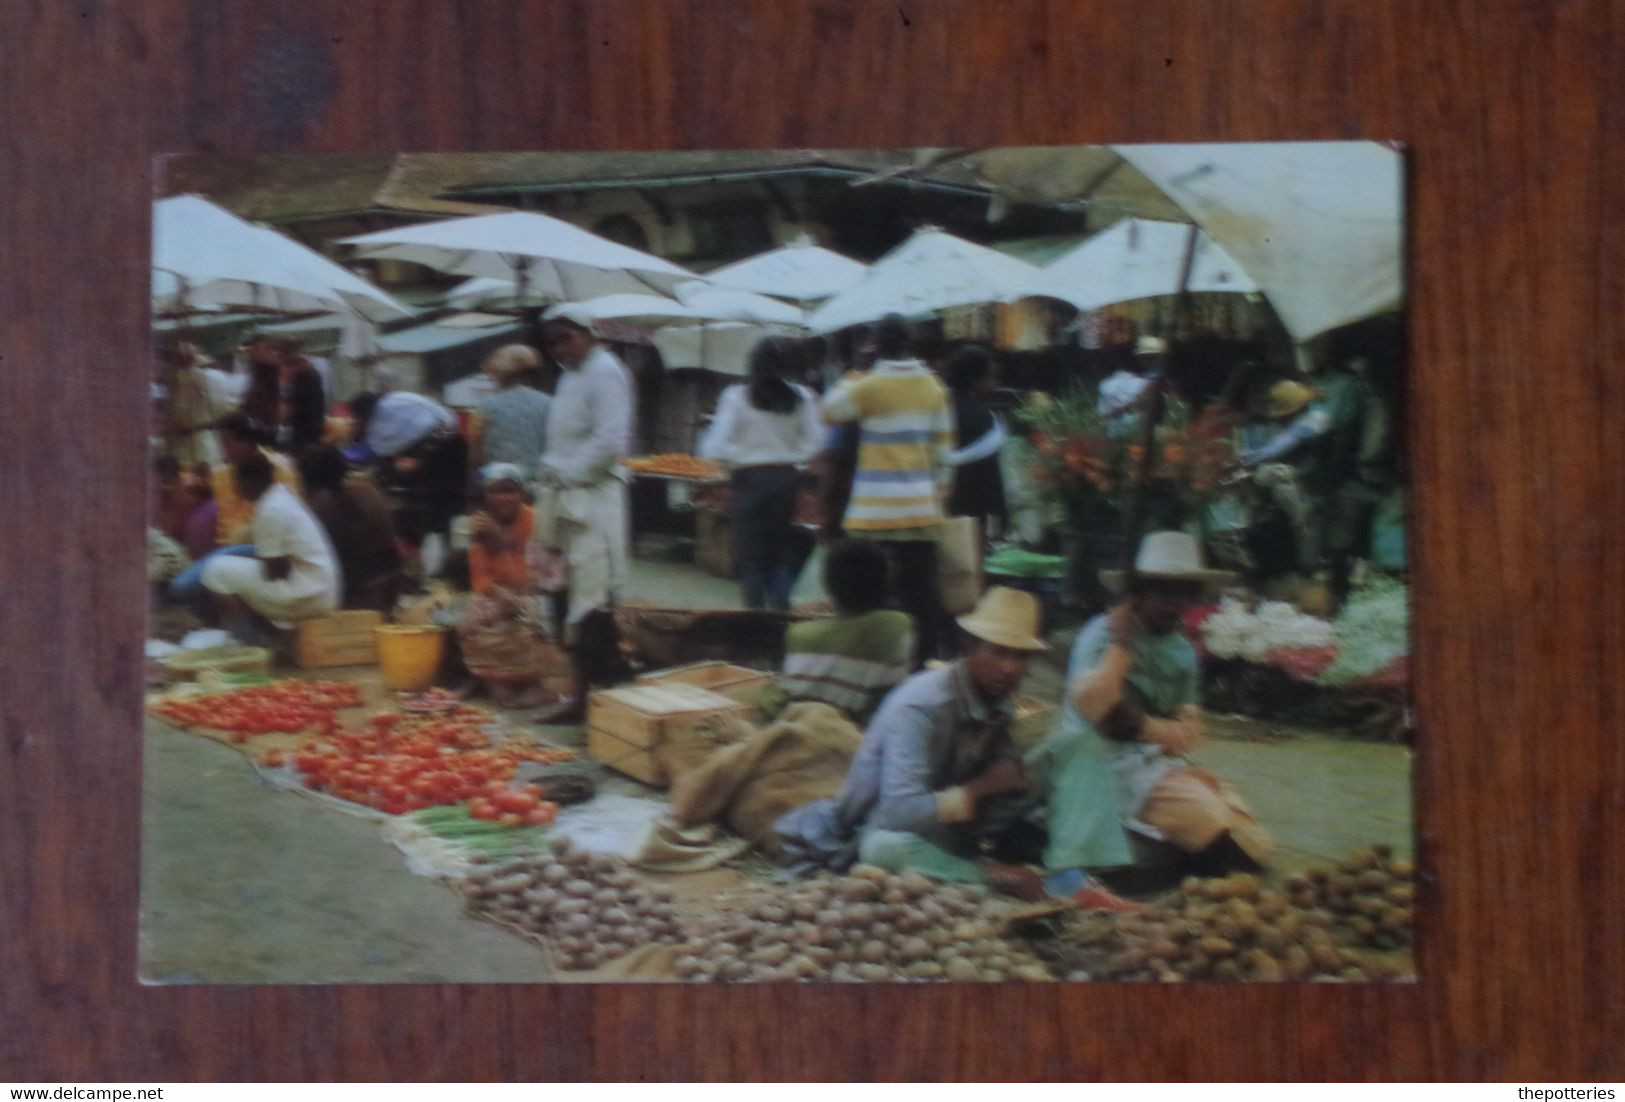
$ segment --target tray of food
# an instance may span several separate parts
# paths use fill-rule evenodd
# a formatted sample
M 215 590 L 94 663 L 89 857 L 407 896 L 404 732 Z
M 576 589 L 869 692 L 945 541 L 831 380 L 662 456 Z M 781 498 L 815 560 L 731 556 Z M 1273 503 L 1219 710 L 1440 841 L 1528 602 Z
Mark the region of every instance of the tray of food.
M 706 482 L 722 480 L 725 476 L 721 467 L 716 463 L 691 455 L 679 453 L 663 453 L 629 458 L 624 461 L 626 467 L 635 474 L 683 481 Z

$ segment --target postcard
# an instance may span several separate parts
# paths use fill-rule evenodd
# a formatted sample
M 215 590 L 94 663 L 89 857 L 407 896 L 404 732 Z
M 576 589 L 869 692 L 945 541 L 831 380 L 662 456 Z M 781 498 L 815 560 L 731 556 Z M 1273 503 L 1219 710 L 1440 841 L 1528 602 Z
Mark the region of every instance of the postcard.
M 1387 142 L 1042 147 L 166 157 L 154 206 L 141 972 L 145 983 L 481 983 L 1384 982 L 1413 980 L 1416 903 L 1409 678 L 1403 152 Z

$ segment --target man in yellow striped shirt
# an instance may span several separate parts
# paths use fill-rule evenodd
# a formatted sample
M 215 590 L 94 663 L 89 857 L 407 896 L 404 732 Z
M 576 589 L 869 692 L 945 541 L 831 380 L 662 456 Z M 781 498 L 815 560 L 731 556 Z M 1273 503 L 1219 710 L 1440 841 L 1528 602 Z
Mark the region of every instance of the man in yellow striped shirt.
M 856 423 L 859 431 L 857 464 L 842 526 L 849 537 L 876 541 L 889 559 L 898 604 L 915 619 L 916 665 L 936 656 L 943 614 L 937 579 L 937 542 L 944 517 L 943 503 L 952 483 L 950 459 L 954 443 L 953 411 L 944 385 L 921 361 L 909 355 L 908 324 L 899 314 L 884 317 L 876 327 L 877 362 L 866 375 L 839 383 L 824 399 L 824 418 L 833 424 Z

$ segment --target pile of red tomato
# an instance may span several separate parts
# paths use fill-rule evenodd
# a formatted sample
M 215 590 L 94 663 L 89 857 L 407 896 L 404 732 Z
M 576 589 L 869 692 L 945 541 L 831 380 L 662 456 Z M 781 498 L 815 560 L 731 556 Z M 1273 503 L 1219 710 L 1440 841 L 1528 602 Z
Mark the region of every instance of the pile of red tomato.
M 542 788 L 534 783 L 513 788 L 499 781 L 488 784 L 484 793 L 469 800 L 469 815 L 474 819 L 492 821 L 504 826 L 541 825 L 552 822 L 558 811 L 558 804 L 545 800 Z
M 153 713 L 176 724 L 227 731 L 239 743 L 256 734 L 307 732 L 309 736 L 295 752 L 272 748 L 259 755 L 260 764 L 273 767 L 291 764 L 302 773 L 305 786 L 396 815 L 468 800 L 471 817 L 510 826 L 550 823 L 558 809 L 536 785 L 510 785 L 521 761 L 553 764 L 573 757 L 570 751 L 517 743 L 496 746 L 484 729 L 492 717 L 482 708 L 459 704 L 430 714 L 376 713 L 360 728 L 341 728 L 336 712 L 363 704 L 357 685 L 348 682 L 288 680 L 198 697 L 167 699 L 153 706 Z
M 287 680 L 215 694 L 186 698 L 169 698 L 153 706 L 154 713 L 174 723 L 231 732 L 235 742 L 245 742 L 250 735 L 272 733 L 297 733 L 313 726 L 322 734 L 336 730 L 335 712 L 362 704 L 357 685 L 348 682 Z
M 335 732 L 325 745 L 311 740 L 291 755 L 291 762 L 303 775 L 305 786 L 396 815 L 430 807 L 470 800 L 470 815 L 515 825 L 548 822 L 557 808 L 543 800 L 540 788 L 532 785 L 513 790 L 508 783 L 523 760 L 552 764 L 573 757 L 570 751 L 511 743 L 496 748 L 479 728 L 485 714 L 477 709 L 459 709 L 458 714 L 429 717 L 408 717 L 395 713 L 379 713 L 363 729 Z M 290 756 L 272 749 L 261 756 L 261 764 L 272 766 L 288 763 Z M 483 814 L 489 804 L 496 814 Z

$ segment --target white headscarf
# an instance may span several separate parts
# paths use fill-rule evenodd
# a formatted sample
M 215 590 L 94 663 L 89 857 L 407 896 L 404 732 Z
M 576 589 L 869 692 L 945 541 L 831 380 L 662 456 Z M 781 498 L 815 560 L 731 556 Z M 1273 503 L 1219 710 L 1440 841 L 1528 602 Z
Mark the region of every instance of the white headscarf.
M 394 391 L 379 399 L 368 424 L 366 441 L 376 454 L 386 457 L 393 457 L 434 432 L 453 429 L 457 423 L 455 415 L 447 408 L 427 397 L 409 391 Z
M 495 481 L 510 480 L 521 486 L 525 485 L 525 477 L 521 467 L 517 464 L 505 462 L 493 462 L 482 467 L 479 472 L 482 485 L 489 485 Z

